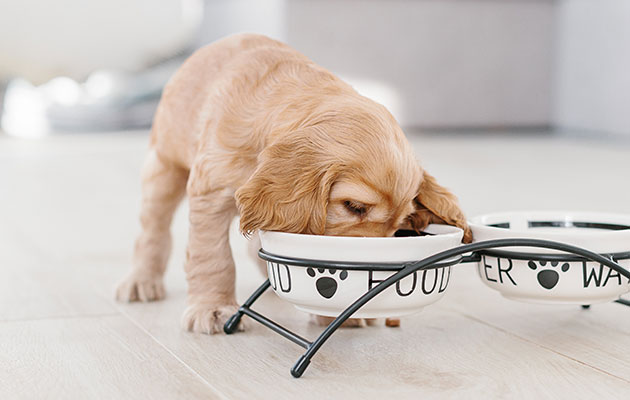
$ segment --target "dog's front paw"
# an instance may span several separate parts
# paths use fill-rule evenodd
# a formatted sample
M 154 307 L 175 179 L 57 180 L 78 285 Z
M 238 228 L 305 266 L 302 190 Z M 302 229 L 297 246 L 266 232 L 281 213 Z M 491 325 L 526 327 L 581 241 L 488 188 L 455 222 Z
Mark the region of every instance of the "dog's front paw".
M 231 316 L 236 313 L 238 309 L 238 305 L 232 303 L 228 304 L 194 303 L 188 306 L 182 318 L 182 325 L 185 330 L 197 333 L 212 334 L 223 332 L 224 325 Z M 237 330 L 243 331 L 245 327 L 244 322 L 240 320 Z
M 119 284 L 116 290 L 116 300 L 124 302 L 140 301 L 144 302 L 160 300 L 165 297 L 165 291 L 162 279 L 160 276 L 141 276 L 133 273 Z

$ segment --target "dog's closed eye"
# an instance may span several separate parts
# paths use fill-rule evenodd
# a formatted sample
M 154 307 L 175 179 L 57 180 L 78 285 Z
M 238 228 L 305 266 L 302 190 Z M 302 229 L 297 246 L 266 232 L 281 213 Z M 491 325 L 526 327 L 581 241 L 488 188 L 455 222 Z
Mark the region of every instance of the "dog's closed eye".
M 349 200 L 345 200 L 343 203 L 345 208 L 352 214 L 357 216 L 361 218 L 365 216 L 368 210 L 368 206 L 363 203 L 355 201 Z

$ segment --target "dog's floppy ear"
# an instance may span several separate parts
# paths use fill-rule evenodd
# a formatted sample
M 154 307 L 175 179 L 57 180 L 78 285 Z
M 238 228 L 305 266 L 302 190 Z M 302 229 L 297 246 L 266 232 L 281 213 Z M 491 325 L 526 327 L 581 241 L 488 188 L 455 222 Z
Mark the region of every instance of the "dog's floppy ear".
M 458 204 L 457 199 L 450 191 L 438 184 L 434 177 L 424 171 L 423 177 L 418 194 L 415 200 L 416 211 L 408 218 L 414 230 L 419 231 L 423 229 L 428 225 L 432 223 L 454 225 L 464 230 L 464 236 L 463 241 L 469 244 L 472 240 L 472 234 L 468 225 L 465 217 Z
M 326 160 L 325 151 L 313 136 L 315 132 L 305 129 L 280 138 L 269 146 L 260 154 L 258 167 L 246 183 L 236 191 L 235 195 L 240 214 L 240 230 L 246 235 L 258 230 L 280 231 L 294 233 L 323 234 L 325 230 L 329 193 L 337 175 L 335 166 Z

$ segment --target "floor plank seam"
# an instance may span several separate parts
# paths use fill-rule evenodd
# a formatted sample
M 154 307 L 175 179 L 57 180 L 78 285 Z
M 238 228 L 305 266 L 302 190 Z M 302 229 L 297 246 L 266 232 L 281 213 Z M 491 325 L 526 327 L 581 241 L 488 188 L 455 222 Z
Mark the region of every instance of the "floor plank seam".
M 26 318 L 8 319 L 0 319 L 0 324 L 11 323 L 32 322 L 52 320 L 75 319 L 86 319 L 95 318 L 110 317 L 119 316 L 122 314 L 118 311 L 113 312 L 103 313 L 90 314 L 70 315 L 57 315 L 41 317 Z
M 482 324 L 506 334 L 536 346 L 570 360 L 592 369 L 599 372 L 620 380 L 626 383 L 630 384 L 630 380 L 619 376 L 595 366 L 589 364 L 585 362 L 558 351 L 554 349 L 528 339 L 494 325 L 486 322 L 463 312 L 458 312 L 463 316 L 474 321 Z
M 132 318 L 129 314 L 119 308 L 115 306 L 122 316 L 123 316 L 139 329 L 147 335 L 156 343 L 161 347 L 169 354 L 178 362 L 182 365 L 205 384 L 212 392 L 220 397 L 220 398 L 228 400 L 230 398 L 225 395 L 209 382 L 194 369 L 186 363 L 170 349 L 161 342 L 139 323 Z

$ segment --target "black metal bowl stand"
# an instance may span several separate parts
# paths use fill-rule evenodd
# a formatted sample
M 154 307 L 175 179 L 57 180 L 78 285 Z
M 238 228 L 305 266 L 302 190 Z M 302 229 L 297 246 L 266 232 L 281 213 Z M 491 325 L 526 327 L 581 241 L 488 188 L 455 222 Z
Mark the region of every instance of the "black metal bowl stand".
M 223 328 L 226 334 L 234 333 L 243 315 L 246 315 L 284 337 L 306 349 L 291 369 L 291 376 L 300 378 L 310 363 L 311 358 L 342 324 L 369 301 L 392 285 L 417 271 L 454 265 L 459 263 L 478 262 L 482 255 L 497 256 L 517 259 L 524 258 L 529 260 L 552 261 L 593 261 L 612 269 L 630 280 L 630 272 L 619 265 L 615 260 L 630 259 L 630 252 L 610 254 L 598 254 L 582 248 L 558 242 L 534 239 L 496 239 L 465 245 L 443 251 L 419 261 L 395 264 L 381 263 L 356 263 L 301 259 L 283 257 L 267 253 L 261 249 L 258 255 L 265 260 L 295 266 L 374 271 L 378 270 L 397 271 L 361 296 L 334 319 L 315 340 L 311 342 L 250 308 L 256 301 L 270 286 L 269 278 L 264 282 L 226 323 Z M 557 250 L 569 254 L 509 253 L 492 249 L 506 247 L 530 247 Z M 630 306 L 630 301 L 619 298 L 618 303 Z

